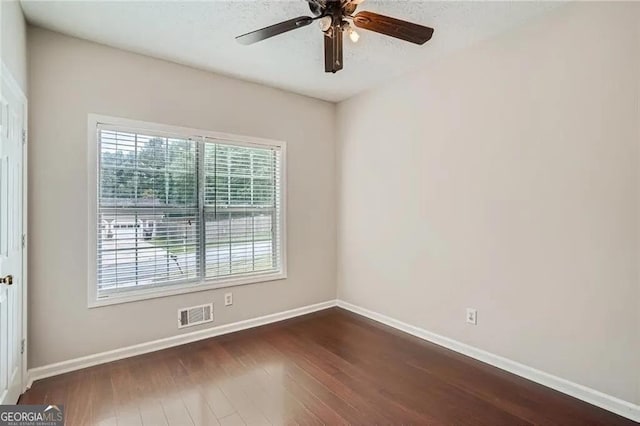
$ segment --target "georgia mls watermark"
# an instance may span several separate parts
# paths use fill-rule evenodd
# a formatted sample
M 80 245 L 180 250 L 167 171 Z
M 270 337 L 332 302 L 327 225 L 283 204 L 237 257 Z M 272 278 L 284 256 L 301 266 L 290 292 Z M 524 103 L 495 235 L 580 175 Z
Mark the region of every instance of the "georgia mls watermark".
M 0 405 L 0 426 L 64 426 L 64 409 L 63 405 Z

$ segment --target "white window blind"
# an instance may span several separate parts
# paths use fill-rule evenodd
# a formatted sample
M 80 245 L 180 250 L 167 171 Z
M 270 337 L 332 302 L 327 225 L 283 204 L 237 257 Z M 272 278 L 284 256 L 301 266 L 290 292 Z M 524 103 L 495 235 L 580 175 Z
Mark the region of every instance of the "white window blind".
M 281 273 L 283 269 L 281 193 L 281 147 L 238 143 L 207 137 L 138 130 L 103 124 L 97 124 L 98 158 L 97 219 L 97 299 L 129 292 L 152 291 L 170 286 L 197 286 L 233 284 L 234 280 L 245 278 L 260 280 L 264 276 Z

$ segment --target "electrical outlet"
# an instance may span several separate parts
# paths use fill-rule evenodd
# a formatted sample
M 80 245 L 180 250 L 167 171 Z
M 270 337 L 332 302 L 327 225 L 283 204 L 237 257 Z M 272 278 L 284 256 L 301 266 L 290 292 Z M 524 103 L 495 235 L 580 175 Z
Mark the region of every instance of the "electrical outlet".
M 470 324 L 477 325 L 477 310 L 472 308 L 467 308 L 466 313 L 466 322 Z
M 225 293 L 224 298 L 225 307 L 226 306 L 231 306 L 233 303 L 233 297 L 232 293 Z

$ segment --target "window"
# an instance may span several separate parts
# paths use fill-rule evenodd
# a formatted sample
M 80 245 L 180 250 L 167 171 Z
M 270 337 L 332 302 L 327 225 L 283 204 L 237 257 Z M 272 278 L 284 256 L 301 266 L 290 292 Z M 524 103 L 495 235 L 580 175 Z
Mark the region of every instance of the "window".
M 95 269 L 91 268 L 89 303 L 94 306 L 191 291 L 285 278 L 284 215 L 284 143 L 253 139 L 105 117 L 90 116 L 89 132 L 96 132 L 91 142 L 96 154 L 91 160 L 95 167 L 94 179 L 96 183 L 95 210 L 91 209 L 94 238 L 90 250 Z

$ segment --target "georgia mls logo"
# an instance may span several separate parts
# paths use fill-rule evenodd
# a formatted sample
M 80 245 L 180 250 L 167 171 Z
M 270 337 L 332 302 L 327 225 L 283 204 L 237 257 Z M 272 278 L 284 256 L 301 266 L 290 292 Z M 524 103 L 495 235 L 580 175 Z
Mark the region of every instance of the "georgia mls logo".
M 62 414 L 62 410 L 56 405 L 48 405 L 45 409 L 43 413 L 44 417 L 48 420 L 53 421 L 58 421 L 62 420 L 63 415 Z
M 2 405 L 0 408 L 0 426 L 60 426 L 64 424 L 64 409 L 62 405 Z

